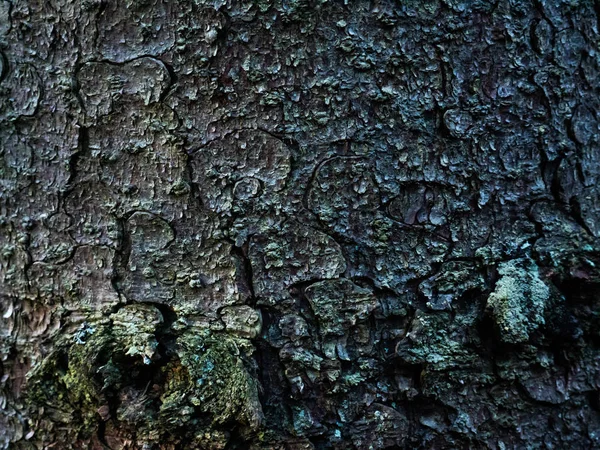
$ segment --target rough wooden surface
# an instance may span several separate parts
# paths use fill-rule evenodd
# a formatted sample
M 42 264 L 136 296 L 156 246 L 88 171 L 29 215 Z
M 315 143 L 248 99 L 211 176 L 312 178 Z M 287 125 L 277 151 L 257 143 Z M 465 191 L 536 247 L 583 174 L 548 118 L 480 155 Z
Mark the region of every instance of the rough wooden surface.
M 600 47 L 600 2 L 591 0 L 181 0 L 0 0 L 0 448 L 189 449 L 476 449 L 600 449 Z

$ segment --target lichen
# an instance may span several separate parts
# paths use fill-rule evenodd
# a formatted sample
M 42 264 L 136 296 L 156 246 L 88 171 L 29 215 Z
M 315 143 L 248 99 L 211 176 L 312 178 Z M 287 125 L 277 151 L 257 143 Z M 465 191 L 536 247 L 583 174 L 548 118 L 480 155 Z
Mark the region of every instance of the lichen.
M 85 333 L 85 340 L 81 329 L 74 335 L 72 343 L 63 342 L 37 366 L 32 371 L 29 375 L 27 396 L 26 400 L 37 405 L 44 405 L 52 412 L 51 416 L 71 425 L 84 435 L 92 432 L 94 426 L 97 421 L 97 414 L 96 410 L 101 403 L 100 396 L 100 388 L 93 378 L 99 354 L 103 351 L 111 351 L 113 346 L 107 339 L 106 335 L 94 327 Z
M 500 264 L 498 271 L 501 276 L 493 293 L 488 297 L 487 304 L 500 331 L 500 336 L 503 341 L 509 343 L 520 343 L 525 342 L 530 338 L 530 334 L 540 326 L 544 324 L 544 312 L 546 304 L 549 299 L 550 293 L 548 286 L 540 279 L 537 266 L 529 259 L 517 259 Z
M 417 311 L 413 320 L 411 328 L 404 339 L 399 342 L 396 348 L 397 354 L 405 361 L 410 364 L 428 364 L 432 370 L 446 370 L 459 367 L 471 367 L 479 360 L 476 354 L 472 349 L 472 344 L 477 344 L 477 338 L 469 335 L 465 331 L 474 326 L 476 315 L 472 312 L 465 314 L 457 314 L 454 318 L 447 312 L 428 313 L 423 311 Z
M 168 372 L 168 380 L 166 392 L 161 398 L 160 414 L 167 419 L 174 414 L 178 415 L 188 407 L 196 408 L 201 412 L 210 416 L 212 425 L 223 424 L 234 420 L 248 425 L 256 430 L 262 421 L 262 411 L 258 396 L 258 384 L 248 370 L 244 361 L 244 354 L 252 348 L 249 341 L 222 335 L 212 335 L 205 331 L 184 333 L 177 341 L 180 364 L 170 368 Z
M 161 362 L 165 355 L 158 355 L 157 334 L 162 332 L 163 316 L 154 306 L 145 304 L 132 304 L 123 307 L 106 319 L 83 324 L 68 340 L 61 342 L 57 351 L 49 355 L 31 374 L 29 381 L 28 399 L 33 404 L 46 405 L 72 427 L 76 436 L 89 436 L 99 420 L 115 419 L 125 427 L 133 427 L 139 439 L 149 442 L 167 439 L 185 425 L 187 435 L 199 441 L 227 441 L 227 432 L 234 423 L 256 431 L 263 420 L 258 384 L 247 362 L 253 348 L 249 340 L 225 335 L 214 335 L 205 329 L 184 329 L 177 339 L 173 356 Z M 143 387 L 138 381 L 142 372 L 147 372 L 140 378 L 148 380 Z
M 57 343 L 57 349 L 46 357 L 31 373 L 29 377 L 28 401 L 44 404 L 58 411 L 73 425 L 78 426 L 84 435 L 92 430 L 99 418 L 97 409 L 108 402 L 105 393 L 110 389 L 120 388 L 119 384 L 127 380 L 127 369 L 122 369 L 113 362 L 113 358 L 141 357 L 144 365 L 150 364 L 158 345 L 154 335 L 157 327 L 163 320 L 162 313 L 150 305 L 137 304 L 124 306 L 109 317 L 91 322 L 84 322 L 76 332 Z

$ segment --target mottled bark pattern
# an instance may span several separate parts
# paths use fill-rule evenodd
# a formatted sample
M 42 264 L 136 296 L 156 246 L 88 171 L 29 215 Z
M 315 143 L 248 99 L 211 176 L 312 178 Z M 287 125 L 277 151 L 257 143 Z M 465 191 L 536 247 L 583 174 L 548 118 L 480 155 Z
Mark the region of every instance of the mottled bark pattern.
M 282 449 L 600 448 L 600 3 L 596 0 L 0 0 L 0 448 L 189 449 Z

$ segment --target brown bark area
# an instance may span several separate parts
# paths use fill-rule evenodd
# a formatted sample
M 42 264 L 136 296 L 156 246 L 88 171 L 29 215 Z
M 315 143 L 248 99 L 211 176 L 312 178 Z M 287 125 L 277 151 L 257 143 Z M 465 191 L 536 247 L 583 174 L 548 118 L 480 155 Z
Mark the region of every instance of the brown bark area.
M 600 448 L 600 272 L 599 157 L 600 3 L 589 0 L 425 0 L 421 1 L 263 0 L 0 0 L 0 448 L 195 449 Z

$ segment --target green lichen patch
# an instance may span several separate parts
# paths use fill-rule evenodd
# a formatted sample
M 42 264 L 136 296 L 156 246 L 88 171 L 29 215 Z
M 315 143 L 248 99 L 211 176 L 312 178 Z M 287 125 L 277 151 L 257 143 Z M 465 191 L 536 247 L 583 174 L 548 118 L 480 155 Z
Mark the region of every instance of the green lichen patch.
M 544 312 L 546 304 L 550 296 L 550 291 L 547 285 L 540 279 L 537 266 L 530 260 L 521 259 L 510 261 L 500 264 L 498 271 L 501 276 L 494 291 L 488 298 L 487 305 L 491 311 L 494 319 L 499 328 L 502 341 L 509 343 L 522 343 L 528 340 L 532 331 L 536 330 L 539 326 L 544 324 Z
M 238 422 L 257 430 L 263 419 L 262 411 L 258 396 L 258 383 L 247 368 L 244 357 L 251 349 L 250 341 L 222 335 L 211 335 L 207 333 L 194 333 L 188 332 L 177 340 L 180 363 L 169 368 L 166 391 L 161 398 L 160 414 L 166 419 L 174 414 L 195 410 L 210 417 L 213 426 L 231 422 Z
M 32 372 L 29 380 L 28 399 L 32 405 L 46 407 L 54 414 L 52 420 L 70 424 L 76 436 L 89 437 L 100 421 L 109 421 L 130 430 L 142 441 L 147 443 L 166 442 L 181 433 L 200 444 L 214 440 L 226 445 L 231 430 L 237 427 L 256 432 L 263 420 L 258 383 L 252 373 L 248 358 L 253 348 L 249 340 L 225 335 L 212 335 L 208 330 L 186 329 L 176 339 L 163 325 L 163 316 L 156 307 L 146 304 L 131 304 L 100 321 L 85 323 L 72 335 L 62 341 L 55 352 L 51 354 Z M 170 348 L 159 353 L 159 340 Z
M 138 304 L 136 305 L 129 305 L 121 309 L 116 313 L 111 316 L 113 328 L 112 332 L 118 339 L 123 349 L 127 349 L 125 354 L 130 356 L 141 355 L 145 364 L 149 364 L 155 353 L 158 343 L 154 335 L 158 326 L 163 323 L 163 317 L 159 310 L 150 305 Z
M 97 363 L 100 353 L 113 348 L 112 344 L 103 333 L 93 326 L 87 326 L 82 328 L 73 336 L 75 343 L 62 342 L 55 351 L 49 354 L 29 375 L 26 399 L 30 404 L 48 409 L 48 414 L 51 419 L 59 422 L 68 423 L 84 435 L 91 432 L 97 420 L 97 414 L 96 409 L 102 402 L 100 387 L 93 377 L 94 367 Z
M 31 404 L 47 406 L 84 435 L 91 431 L 101 417 L 111 415 L 102 408 L 110 402 L 110 396 L 131 381 L 134 365 L 147 366 L 154 357 L 158 343 L 154 334 L 163 320 L 161 313 L 151 305 L 129 305 L 122 308 L 108 318 L 91 322 L 85 322 L 73 335 L 67 336 L 59 342 L 54 352 L 50 354 L 31 372 L 28 382 L 28 399 Z M 123 369 L 123 362 L 133 358 L 138 358 L 129 370 Z

